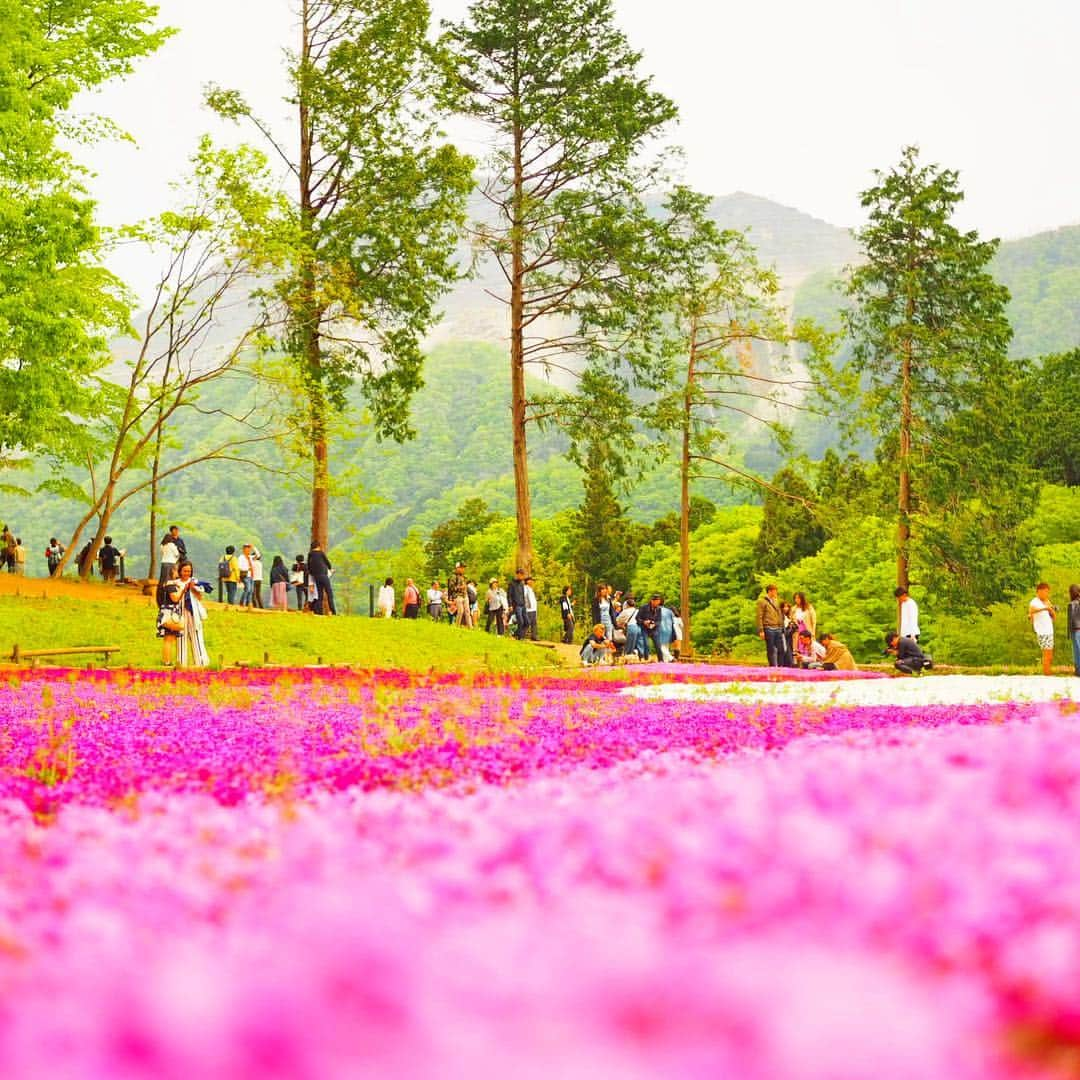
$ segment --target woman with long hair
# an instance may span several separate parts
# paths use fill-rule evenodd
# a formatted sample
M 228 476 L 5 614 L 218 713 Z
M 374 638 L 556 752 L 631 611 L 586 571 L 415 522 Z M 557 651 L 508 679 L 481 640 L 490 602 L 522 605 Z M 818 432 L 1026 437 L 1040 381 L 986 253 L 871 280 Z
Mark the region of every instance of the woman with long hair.
M 808 600 L 804 592 L 795 592 L 793 596 L 793 610 L 792 614 L 796 625 L 796 633 L 803 630 L 809 631 L 813 640 L 816 636 L 817 620 L 816 610 Z
M 195 577 L 193 563 L 183 558 L 172 571 L 175 576 L 169 578 L 164 585 L 166 603 L 159 609 L 158 624 L 158 636 L 163 638 L 163 662 L 172 664 L 175 651 L 175 662 L 182 666 L 208 666 L 209 660 L 203 634 L 203 625 L 206 615 L 201 599 L 202 589 Z
M 274 556 L 270 572 L 271 598 L 271 609 L 284 612 L 288 610 L 288 597 L 289 571 L 285 564 L 283 556 L 279 555 Z

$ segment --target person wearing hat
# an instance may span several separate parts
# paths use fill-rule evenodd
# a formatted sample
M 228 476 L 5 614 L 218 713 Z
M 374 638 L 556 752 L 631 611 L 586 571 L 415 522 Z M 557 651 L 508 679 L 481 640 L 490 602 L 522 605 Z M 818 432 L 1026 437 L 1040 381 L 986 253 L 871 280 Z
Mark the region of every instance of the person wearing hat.
M 447 589 L 448 596 L 454 608 L 454 619 L 455 625 L 472 628 L 472 616 L 468 594 L 468 582 L 464 572 L 465 567 L 463 562 L 456 562 L 454 573 L 449 577 Z
M 524 583 L 525 603 L 524 613 L 525 617 L 525 629 L 521 637 L 534 641 L 538 640 L 538 603 L 536 594 L 534 590 L 534 580 L 532 576 L 527 576 Z
M 516 622 L 515 637 L 520 640 L 523 636 L 525 625 L 525 571 L 520 568 L 516 571 L 514 579 L 510 581 L 507 591 L 508 607 L 513 614 Z
M 504 601 L 502 592 L 497 578 L 491 578 L 485 598 L 485 611 L 486 615 L 485 632 L 490 633 L 493 621 L 498 636 L 502 636 L 505 630 L 504 621 Z

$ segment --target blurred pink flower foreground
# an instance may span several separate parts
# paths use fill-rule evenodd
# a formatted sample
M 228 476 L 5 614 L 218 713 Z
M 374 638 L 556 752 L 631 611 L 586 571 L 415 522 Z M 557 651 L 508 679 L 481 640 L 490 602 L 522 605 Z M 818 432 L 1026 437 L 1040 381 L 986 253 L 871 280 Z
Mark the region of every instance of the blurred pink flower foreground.
M 1075 707 L 1068 703 L 890 707 L 757 704 L 731 699 L 646 701 L 619 694 L 629 682 L 717 680 L 716 671 L 673 667 L 524 680 L 295 671 L 195 676 L 40 674 L 9 681 L 0 693 L 0 1078 L 484 1078 L 729 1077 L 742 1080 L 1080 1077 L 1080 745 Z M 758 669 L 727 672 L 725 678 L 776 678 Z

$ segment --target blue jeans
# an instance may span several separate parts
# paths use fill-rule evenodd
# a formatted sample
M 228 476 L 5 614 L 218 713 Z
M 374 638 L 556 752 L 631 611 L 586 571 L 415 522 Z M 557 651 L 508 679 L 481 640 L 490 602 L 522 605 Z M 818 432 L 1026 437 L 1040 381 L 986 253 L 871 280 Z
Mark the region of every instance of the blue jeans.
M 780 667 L 785 665 L 786 647 L 784 634 L 782 628 L 764 628 L 768 667 Z
M 527 625 L 526 613 L 524 605 L 516 606 L 515 604 L 514 611 L 516 623 L 515 637 L 520 640 L 525 637 Z
M 250 606 L 252 601 L 253 591 L 253 579 L 250 575 L 242 579 L 241 584 L 241 589 L 240 606 Z
M 230 606 L 236 604 L 237 588 L 237 582 L 233 581 L 226 581 L 225 584 L 227 602 Z
M 1080 676 L 1080 630 L 1076 630 L 1071 636 L 1073 654 L 1074 668 L 1075 674 Z

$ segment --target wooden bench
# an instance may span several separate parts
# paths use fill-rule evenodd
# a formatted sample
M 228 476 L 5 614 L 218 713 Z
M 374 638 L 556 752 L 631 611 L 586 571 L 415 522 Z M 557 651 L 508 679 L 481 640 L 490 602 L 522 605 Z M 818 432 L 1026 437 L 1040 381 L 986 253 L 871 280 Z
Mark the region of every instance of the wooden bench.
M 37 661 L 42 658 L 70 655 L 97 655 L 102 657 L 104 664 L 108 665 L 111 654 L 120 651 L 120 646 L 76 646 L 63 648 L 45 649 L 21 649 L 18 643 L 14 644 L 11 655 L 11 661 L 17 664 L 23 661 L 29 661 L 31 667 L 36 666 Z

